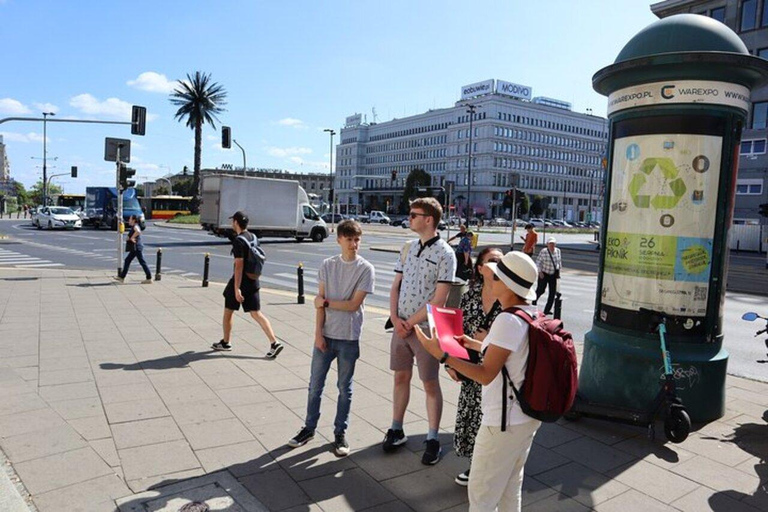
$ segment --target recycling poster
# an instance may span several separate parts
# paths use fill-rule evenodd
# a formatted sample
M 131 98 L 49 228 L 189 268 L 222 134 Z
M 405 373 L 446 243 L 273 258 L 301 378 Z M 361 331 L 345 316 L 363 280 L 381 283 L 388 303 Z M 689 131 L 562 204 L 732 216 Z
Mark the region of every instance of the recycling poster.
M 692 317 L 705 317 L 709 287 L 723 137 L 685 134 L 655 134 L 625 137 L 615 140 L 614 145 L 609 219 L 606 232 L 602 298 L 602 304 L 627 310 L 654 309 L 673 315 Z

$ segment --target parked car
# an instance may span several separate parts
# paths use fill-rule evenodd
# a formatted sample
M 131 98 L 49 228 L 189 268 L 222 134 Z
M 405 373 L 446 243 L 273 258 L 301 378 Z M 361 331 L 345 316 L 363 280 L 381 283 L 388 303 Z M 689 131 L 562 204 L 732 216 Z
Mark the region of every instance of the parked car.
M 371 223 L 390 224 L 390 219 L 383 211 L 372 210 L 369 215 L 368 221 Z
M 503 218 L 493 218 L 489 223 L 489 225 L 494 226 L 505 226 L 503 227 L 509 226 L 510 222 L 507 220 Z
M 544 220 L 540 218 L 532 218 L 527 222 L 529 223 L 536 227 L 543 227 L 546 225 Z
M 62 229 L 74 229 L 78 230 L 82 228 L 82 221 L 78 215 L 68 207 L 43 207 L 35 216 L 35 224 L 38 229 L 45 227 L 49 229 L 61 228 Z
M 327 223 L 338 223 L 346 219 L 346 217 L 340 214 L 336 213 L 332 214 L 331 213 L 327 213 L 321 216 L 321 218 Z
M 369 223 L 370 221 L 369 216 L 366 214 L 363 214 L 359 215 L 357 220 L 361 223 Z

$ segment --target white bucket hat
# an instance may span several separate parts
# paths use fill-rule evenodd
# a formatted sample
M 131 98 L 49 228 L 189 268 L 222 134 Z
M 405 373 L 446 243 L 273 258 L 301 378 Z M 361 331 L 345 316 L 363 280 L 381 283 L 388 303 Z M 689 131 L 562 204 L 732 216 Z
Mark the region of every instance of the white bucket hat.
M 516 294 L 528 301 L 536 300 L 536 286 L 538 275 L 538 270 L 536 265 L 528 255 L 518 251 L 513 251 L 505 254 L 499 263 L 490 262 L 485 264 L 506 286 Z

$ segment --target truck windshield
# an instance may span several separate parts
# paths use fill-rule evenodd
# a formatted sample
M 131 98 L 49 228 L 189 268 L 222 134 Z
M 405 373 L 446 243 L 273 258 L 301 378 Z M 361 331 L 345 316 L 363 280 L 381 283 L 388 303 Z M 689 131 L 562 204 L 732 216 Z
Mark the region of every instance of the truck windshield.
M 124 198 L 123 203 L 123 209 L 126 210 L 137 210 L 135 211 L 141 210 L 140 204 L 137 198 L 133 197 L 134 198 Z

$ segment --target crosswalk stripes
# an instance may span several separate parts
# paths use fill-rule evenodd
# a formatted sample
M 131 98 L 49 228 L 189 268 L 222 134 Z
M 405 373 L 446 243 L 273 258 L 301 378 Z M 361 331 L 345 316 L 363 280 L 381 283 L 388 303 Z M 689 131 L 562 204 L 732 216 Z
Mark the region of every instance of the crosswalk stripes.
M 60 263 L 55 263 L 51 261 L 26 255 L 21 253 L 4 249 L 0 249 L 0 267 L 30 268 L 60 267 L 64 265 Z

